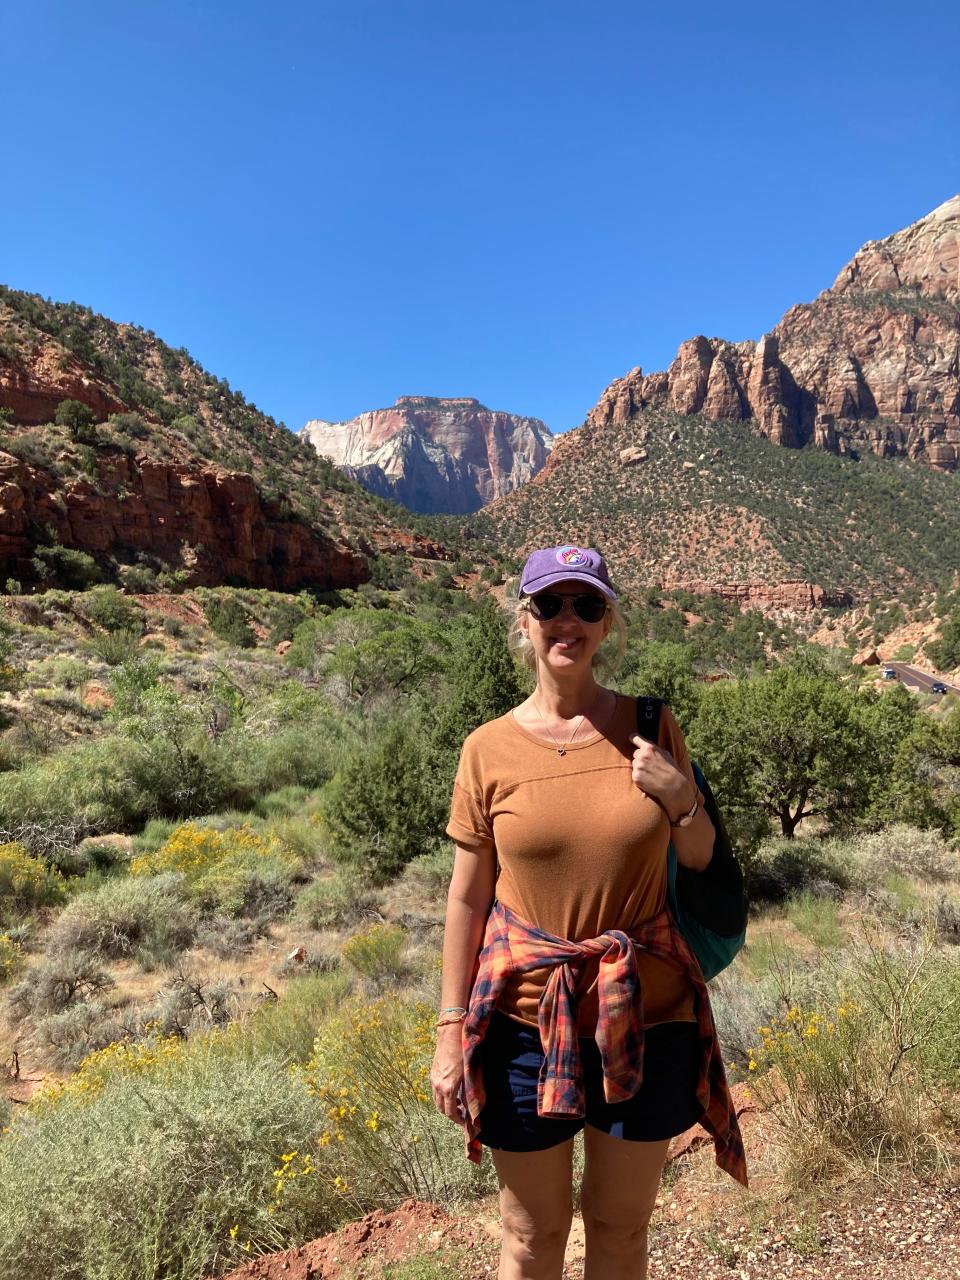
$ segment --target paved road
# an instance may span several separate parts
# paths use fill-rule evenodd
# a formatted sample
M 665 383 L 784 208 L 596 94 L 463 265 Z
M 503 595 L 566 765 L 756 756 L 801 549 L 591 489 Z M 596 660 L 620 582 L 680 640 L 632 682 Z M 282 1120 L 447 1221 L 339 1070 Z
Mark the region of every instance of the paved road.
M 943 677 L 936 674 L 932 675 L 906 663 L 900 662 L 890 662 L 882 665 L 894 669 L 897 673 L 899 680 L 907 687 L 922 692 L 929 693 L 934 681 L 941 680 L 947 687 L 948 692 L 960 693 L 960 686 L 947 681 Z

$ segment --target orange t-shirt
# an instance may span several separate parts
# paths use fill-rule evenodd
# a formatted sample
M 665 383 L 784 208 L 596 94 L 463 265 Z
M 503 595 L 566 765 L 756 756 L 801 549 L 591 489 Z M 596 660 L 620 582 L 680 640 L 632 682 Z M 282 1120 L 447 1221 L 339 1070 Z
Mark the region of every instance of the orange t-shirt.
M 595 937 L 612 927 L 626 931 L 658 915 L 666 903 L 669 820 L 660 805 L 632 783 L 631 766 L 636 720 L 636 699 L 618 695 L 615 710 L 604 730 L 569 744 L 564 755 L 523 728 L 511 713 L 478 727 L 463 744 L 447 833 L 461 848 L 478 853 L 495 850 L 498 863 L 497 898 L 522 918 L 555 935 L 573 941 Z M 692 984 L 685 972 L 668 962 L 639 952 L 637 962 L 644 999 L 644 1024 L 694 1019 Z M 536 1026 L 538 1001 L 550 972 L 537 969 L 513 980 L 498 1004 L 502 1013 Z M 579 990 L 579 1034 L 592 1035 L 597 1024 L 597 959 L 584 965 Z M 684 739 L 673 714 L 664 706 L 660 722 L 660 743 L 690 780 L 694 779 Z

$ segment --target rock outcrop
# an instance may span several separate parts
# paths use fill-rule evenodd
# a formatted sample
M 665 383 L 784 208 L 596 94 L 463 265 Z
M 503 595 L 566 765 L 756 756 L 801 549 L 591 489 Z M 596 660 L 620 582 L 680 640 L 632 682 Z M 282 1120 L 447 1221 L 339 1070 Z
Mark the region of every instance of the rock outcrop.
M 392 408 L 368 411 L 347 422 L 310 421 L 298 434 L 373 493 L 395 500 L 415 512 L 469 513 L 515 489 L 537 474 L 547 461 L 553 442 L 549 429 L 540 420 L 487 409 L 474 398 L 400 397 Z
M 355 587 L 370 577 L 365 557 L 282 512 L 262 497 L 251 476 L 120 454 L 104 454 L 97 458 L 97 473 L 59 485 L 55 477 L 8 454 L 0 452 L 0 572 L 28 582 L 35 574 L 31 562 L 37 527 L 66 547 L 97 555 L 141 551 L 190 571 L 190 585 L 213 585 L 233 581 L 271 589 Z
M 764 437 L 793 448 L 810 442 L 840 455 L 868 450 L 883 456 L 902 456 L 950 471 L 960 462 L 960 194 L 906 229 L 863 247 L 817 300 L 793 307 L 761 341 L 734 343 L 698 336 L 683 343 L 667 371 L 645 375 L 639 367 L 609 385 L 587 422 L 624 424 L 647 407 L 669 408 L 683 415 L 700 414 L 713 421 L 750 421 Z

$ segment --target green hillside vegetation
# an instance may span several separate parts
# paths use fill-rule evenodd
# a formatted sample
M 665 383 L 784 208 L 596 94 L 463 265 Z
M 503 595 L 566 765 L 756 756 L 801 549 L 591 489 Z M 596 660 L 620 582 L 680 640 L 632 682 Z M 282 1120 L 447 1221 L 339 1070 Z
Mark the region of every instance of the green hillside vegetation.
M 493 1173 L 464 1160 L 461 1132 L 436 1114 L 428 1090 L 444 894 L 452 857 L 443 830 L 460 741 L 473 726 L 514 706 L 529 686 L 506 652 L 504 618 L 480 582 L 465 590 L 448 565 L 436 564 L 425 580 L 390 559 L 376 565 L 380 584 L 328 595 L 227 589 L 131 596 L 107 586 L 5 599 L 0 642 L 0 1002 L 0 1058 L 52 1073 L 37 1095 L 0 1117 L 0 1272 L 43 1280 L 199 1280 L 412 1196 L 458 1206 L 493 1192 Z M 749 947 L 714 987 L 717 1017 L 732 1076 L 754 1081 L 783 1128 L 762 1159 L 768 1198 L 909 1169 L 937 1177 L 955 1156 L 960 1064 L 950 1012 L 960 995 L 959 711 L 861 680 L 841 652 L 824 654 L 783 627 L 715 600 L 653 591 L 634 595 L 620 688 L 669 697 L 736 833 L 755 907 Z M 788 1087 L 777 1097 L 762 1082 L 774 1066 Z
M 937 587 L 960 568 L 960 530 L 955 517 L 960 477 L 905 462 L 873 457 L 840 458 L 812 446 L 799 450 L 783 448 L 755 435 L 748 426 L 650 410 L 623 427 L 585 427 L 560 442 L 561 460 L 547 473 L 473 517 L 475 527 L 514 552 L 563 539 L 604 548 L 621 582 L 637 593 L 665 579 L 737 584 L 799 580 L 850 593 L 854 599 L 897 594 L 905 586 Z M 639 445 L 649 453 L 645 461 L 622 465 L 619 451 Z
M 31 428 L 0 421 L 0 448 L 62 479 L 83 474 L 95 478 L 97 457 L 112 451 L 252 473 L 263 496 L 289 513 L 365 551 L 372 533 L 381 528 L 410 528 L 403 509 L 372 496 L 223 380 L 205 371 L 184 347 L 173 349 L 150 331 L 131 325 L 120 325 L 76 303 L 58 303 L 0 286 L 0 359 L 15 362 L 31 350 L 38 338 L 50 338 L 62 348 L 61 366 L 68 369 L 77 360 L 105 390 L 131 408 L 99 424 L 86 406 L 67 399 L 55 415 L 56 421 Z

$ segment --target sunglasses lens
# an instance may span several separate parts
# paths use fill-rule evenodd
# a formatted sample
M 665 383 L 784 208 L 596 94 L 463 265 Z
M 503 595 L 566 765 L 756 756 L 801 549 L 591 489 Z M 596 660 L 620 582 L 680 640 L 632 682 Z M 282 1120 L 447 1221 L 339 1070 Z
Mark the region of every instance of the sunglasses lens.
M 531 611 L 538 620 L 549 620 L 557 616 L 563 608 L 563 597 L 552 593 L 541 593 L 530 598 L 530 605 Z
M 600 597 L 591 595 L 580 595 L 573 599 L 573 608 L 578 617 L 583 621 L 590 623 L 599 622 L 605 615 L 607 608 L 606 602 Z
M 573 596 L 567 596 L 546 592 L 530 597 L 530 610 L 537 619 L 544 621 L 553 619 L 561 613 L 565 600 L 570 600 L 574 612 L 578 618 L 587 623 L 598 623 L 604 616 L 608 607 L 606 602 L 602 597 L 588 594 Z

